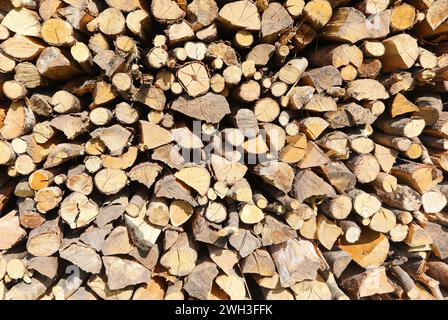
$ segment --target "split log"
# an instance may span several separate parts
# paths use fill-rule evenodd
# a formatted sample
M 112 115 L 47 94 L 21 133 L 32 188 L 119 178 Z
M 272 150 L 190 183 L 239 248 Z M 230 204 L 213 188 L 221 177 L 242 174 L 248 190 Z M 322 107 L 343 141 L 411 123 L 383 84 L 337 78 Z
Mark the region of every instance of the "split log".
M 145 218 L 146 214 L 145 210 L 141 210 L 137 217 L 133 217 L 125 216 L 125 222 L 128 229 L 129 236 L 134 244 L 141 249 L 147 251 L 154 246 L 161 232 L 161 227 L 152 224 L 148 222 Z
M 194 97 L 205 94 L 209 90 L 210 84 L 209 76 L 206 69 L 203 64 L 191 62 L 186 64 L 177 71 L 177 77 L 180 83 L 185 89 L 189 96 Z
M 103 257 L 103 261 L 106 269 L 106 274 L 108 279 L 107 284 L 111 290 L 115 290 L 122 289 L 128 286 L 146 282 L 149 281 L 150 274 L 148 270 L 138 263 L 134 261 L 129 259 L 125 259 L 111 256 L 112 257 Z
M 69 276 L 66 278 L 61 278 L 52 288 L 52 293 L 54 296 L 55 300 L 66 300 L 70 298 L 81 286 L 83 281 L 86 277 L 86 273 L 79 274 L 79 275 L 75 273 L 73 276 Z
M 326 39 L 335 41 L 356 43 L 357 41 L 365 39 L 369 36 L 368 24 L 366 23 L 366 19 L 363 13 L 352 7 L 343 7 L 336 10 L 328 24 L 322 29 L 322 36 Z M 371 12 L 371 8 L 367 9 L 368 13 L 372 14 L 378 12 Z M 367 3 L 371 1 L 363 1 Z
M 349 220 L 343 220 L 338 223 L 338 224 L 340 228 L 341 228 L 346 242 L 350 243 L 354 243 L 358 241 L 360 237 L 362 231 L 360 227 L 359 227 L 357 223 Z
M 354 173 L 357 179 L 361 183 L 366 183 L 374 181 L 377 177 L 380 171 L 380 167 L 378 162 L 375 157 L 369 154 L 363 154 L 365 155 L 360 155 L 352 158 L 347 164 L 348 168 Z
M 311 197 L 320 196 L 336 196 L 334 189 L 327 183 L 322 179 L 311 171 L 309 170 L 305 170 L 300 172 L 295 175 L 292 187 L 292 196 L 301 202 Z
M 161 258 L 160 263 L 166 267 L 171 274 L 179 276 L 187 275 L 191 273 L 194 269 L 196 265 L 197 253 L 190 241 L 185 233 L 181 234 L 173 245 Z
M 319 215 L 317 223 L 317 239 L 323 246 L 329 250 L 331 250 L 334 244 L 339 237 L 343 231 L 339 228 L 335 222 L 328 220 L 324 215 Z
M 159 197 L 163 197 L 173 199 L 183 200 L 194 206 L 198 204 L 191 195 L 189 190 L 185 185 L 178 181 L 175 177 L 171 175 L 167 175 L 160 180 L 156 182 L 155 187 L 155 195 Z
M 330 162 L 319 167 L 319 168 L 323 175 L 338 192 L 344 192 L 354 188 L 356 183 L 356 178 L 354 174 L 343 164 L 339 162 Z
M 3 234 L 2 239 L 0 242 L 0 247 L 3 250 L 9 249 L 25 237 L 25 231 L 21 227 L 19 223 L 19 218 L 16 211 L 11 211 L 0 219 L 0 231 L 1 229 Z
M 37 68 L 41 74 L 51 79 L 56 80 L 65 80 L 79 76 L 83 73 L 82 72 L 79 67 L 76 66 L 75 62 L 70 59 L 59 49 L 55 47 L 48 47 L 41 53 L 36 63 Z
M 417 59 L 419 54 L 417 42 L 414 38 L 406 34 L 400 34 L 402 35 L 397 35 L 384 40 L 383 44 L 385 47 L 385 52 L 381 59 L 383 66 L 383 70 L 387 72 L 399 69 L 407 69 L 413 65 Z
M 246 292 L 245 283 L 243 279 L 236 275 L 221 275 L 216 278 L 215 283 L 229 296 L 231 300 L 243 300 L 246 296 Z
M 428 272 L 427 270 L 428 275 L 432 277 L 436 280 L 440 282 L 440 284 L 446 288 L 447 286 L 448 288 L 448 284 L 447 280 L 446 275 L 448 271 L 448 266 L 447 264 L 440 261 L 433 261 L 428 263 Z
M 422 194 L 432 189 L 437 183 L 441 182 L 442 177 L 438 171 L 433 167 L 424 165 L 420 165 L 413 163 L 409 163 L 392 167 L 391 172 L 399 181 L 407 184 Z
M 196 265 L 196 266 L 188 276 L 185 283 L 184 288 L 190 296 L 200 299 L 207 300 L 211 291 L 212 287 L 213 281 L 218 274 L 218 269 L 214 263 L 205 261 Z
M 43 277 L 37 278 L 39 277 L 33 277 L 30 283 L 21 282 L 12 287 L 5 295 L 5 300 L 36 300 L 43 296 L 47 290 L 50 285 L 50 281 Z
M 362 267 L 366 268 L 369 266 L 381 266 L 387 257 L 389 249 L 389 243 L 386 237 L 381 233 L 373 231 L 367 230 L 363 230 L 359 241 L 355 243 L 351 244 L 345 241 L 345 239 L 340 240 L 338 246 L 340 249 L 350 254 L 355 262 Z
M 299 281 L 302 281 L 308 279 L 315 279 L 317 275 L 317 271 L 321 268 L 319 256 L 310 242 L 306 240 L 296 239 L 291 239 L 283 243 L 271 246 L 270 249 L 272 257 L 276 265 L 279 275 L 282 287 L 288 287 Z M 291 260 L 291 254 L 296 258 Z
M 73 36 L 73 28 L 71 24 L 61 19 L 52 18 L 52 19 L 47 20 L 42 24 L 41 33 L 43 40 L 47 43 L 54 46 L 58 46 L 71 45 L 75 40 Z
M 318 29 L 322 27 L 327 24 L 330 19 L 332 15 L 332 8 L 329 2 L 325 0 L 313 0 L 306 4 L 303 10 L 305 21 L 307 22 L 315 28 Z
M 209 123 L 218 123 L 226 114 L 230 113 L 228 102 L 222 96 L 211 93 L 207 93 L 207 94 L 203 96 L 198 98 L 192 99 L 181 97 L 174 101 L 172 107 L 173 110 L 180 112 L 196 119 L 205 121 Z
M 348 291 L 352 297 L 359 299 L 359 298 L 372 296 L 376 294 L 382 294 L 392 292 L 395 290 L 391 282 L 387 277 L 384 267 L 378 267 L 376 268 L 372 268 L 365 271 L 364 272 L 354 271 L 349 274 L 345 275 L 341 282 L 342 287 Z
M 37 257 L 46 257 L 50 256 L 59 250 L 62 244 L 61 243 L 62 236 L 58 219 L 53 220 L 49 220 L 47 221 L 39 227 L 32 230 L 26 245 L 28 251 L 33 255 Z
M 218 18 L 226 27 L 231 28 L 236 28 L 243 29 L 251 31 L 256 31 L 260 30 L 261 26 L 261 20 L 256 7 L 253 3 L 249 3 L 245 1 L 238 1 L 230 3 L 223 6 L 219 12 Z
M 448 89 L 447 57 L 444 37 L 448 29 L 447 0 L 413 0 L 405 3 L 382 0 L 314 0 L 258 1 L 175 0 L 131 1 L 52 0 L 0 0 L 0 5 L 0 122 L 0 299 L 128 300 L 157 299 L 323 299 L 444 299 L 448 217 L 445 211 L 448 193 L 443 174 L 448 172 L 448 113 L 444 111 L 444 94 Z
M 129 287 L 122 289 L 116 290 L 112 290 L 108 288 L 106 276 L 93 275 L 88 281 L 87 284 L 90 289 L 97 295 L 102 299 L 107 300 L 130 300 L 133 294 L 133 290 Z
M 414 190 L 407 186 L 401 185 L 399 184 L 396 190 L 392 192 L 384 192 L 380 190 L 377 190 L 377 194 L 381 197 L 382 201 L 388 205 L 401 210 L 412 211 L 419 210 L 421 206 L 421 196 Z
M 27 133 L 32 129 L 32 127 L 35 123 L 35 117 L 31 110 L 27 107 L 20 101 L 12 102 L 5 117 L 3 121 L 3 125 L 0 131 L 1 136 L 6 140 L 11 140 Z

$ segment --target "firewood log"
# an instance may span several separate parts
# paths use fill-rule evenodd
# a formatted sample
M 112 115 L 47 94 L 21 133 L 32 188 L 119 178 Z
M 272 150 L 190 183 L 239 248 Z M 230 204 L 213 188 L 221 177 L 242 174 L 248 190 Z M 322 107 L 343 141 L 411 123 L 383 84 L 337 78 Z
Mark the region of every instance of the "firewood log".
M 317 29 L 321 28 L 327 24 L 330 19 L 332 15 L 332 8 L 329 2 L 325 0 L 313 0 L 306 4 L 303 10 L 305 21 L 312 25 L 313 27 Z
M 345 7 L 341 8 L 338 8 L 327 25 L 322 29 L 322 35 L 325 39 L 329 39 L 335 41 L 345 42 L 345 41 L 349 42 L 354 43 L 360 40 L 366 39 L 369 35 L 368 25 L 366 23 L 364 14 L 356 9 L 351 7 Z M 351 26 L 357 31 L 353 33 L 353 29 L 346 28 L 349 24 Z M 376 13 L 378 12 L 371 12 L 369 8 L 368 10 L 370 14 Z M 369 1 L 363 1 L 366 2 L 371 2 Z
M 260 30 L 261 26 L 261 20 L 256 7 L 253 3 L 248 3 L 244 1 L 236 1 L 236 2 L 227 4 L 223 6 L 219 12 L 218 17 L 220 21 L 224 25 L 229 28 L 238 28 L 245 29 L 251 31 L 256 31 Z M 236 12 L 241 12 L 244 14 L 240 15 L 236 14 Z
M 51 284 L 51 280 L 47 278 L 43 277 L 33 277 L 30 283 L 21 282 L 12 287 L 5 295 L 5 300 L 36 300 L 43 296 Z
M 325 199 L 320 205 L 319 208 L 322 212 L 331 217 L 337 219 L 345 219 L 349 215 L 352 210 L 352 202 L 350 198 L 344 195 L 338 195 L 337 197 Z
M 40 37 L 41 27 L 39 15 L 34 11 L 30 10 L 26 8 L 15 8 L 8 12 L 8 13 L 4 18 L 1 24 L 10 30 L 10 31 L 26 36 Z
M 27 250 L 33 255 L 38 257 L 42 256 L 45 257 L 50 256 L 59 250 L 61 246 L 61 238 L 62 238 L 59 219 L 49 220 L 36 229 L 33 229 L 27 242 Z
M 157 299 L 325 299 L 444 299 L 448 218 L 446 210 L 448 191 L 444 180 L 448 167 L 448 113 L 444 111 L 444 94 L 448 89 L 448 61 L 444 37 L 448 30 L 446 0 L 412 0 L 407 2 L 328 0 L 247 1 L 185 0 L 122 1 L 60 0 L 16 0 L 0 2 L 0 159 L 0 299 L 128 300 Z
M 383 68 L 386 72 L 391 71 L 398 69 L 407 69 L 414 64 L 418 57 L 418 46 L 416 40 L 410 36 L 406 34 L 401 34 L 384 40 L 383 43 L 385 47 L 385 52 L 381 59 L 383 64 Z
M 428 272 L 427 270 L 428 275 L 432 277 L 436 280 L 440 282 L 440 284 L 446 288 L 448 284 L 445 277 L 448 270 L 448 268 L 447 264 L 439 261 L 432 261 L 428 263 Z
M 292 283 L 303 280 L 315 278 L 320 267 L 320 260 L 315 250 L 308 240 L 292 239 L 282 243 L 272 246 L 270 251 L 273 259 L 279 271 L 280 281 L 281 285 L 285 287 Z M 296 259 L 290 259 L 290 254 L 295 255 Z
M 408 163 L 392 167 L 391 174 L 395 175 L 400 182 L 405 183 L 413 188 L 417 191 L 422 194 L 432 189 L 442 179 L 441 174 L 438 170 L 433 167 L 424 165 L 418 165 L 414 163 Z
M 105 276 L 94 275 L 90 277 L 87 283 L 88 287 L 97 295 L 102 299 L 107 300 L 130 300 L 133 294 L 133 290 L 129 287 L 123 289 L 113 290 L 108 288 L 107 281 Z
M 221 96 L 212 93 L 208 93 L 201 97 L 194 99 L 189 99 L 182 97 L 180 97 L 173 103 L 172 108 L 177 111 L 185 114 L 196 119 L 206 121 L 210 123 L 216 123 L 220 121 L 226 114 L 230 113 L 228 102 Z
M 354 298 L 359 298 L 371 296 L 377 294 L 392 292 L 394 290 L 393 286 L 390 281 L 387 277 L 384 267 L 378 267 L 376 268 L 372 268 L 365 271 L 355 270 L 350 270 L 351 272 L 346 274 L 341 281 L 342 287 L 348 291 L 350 295 Z M 368 284 L 375 283 L 374 286 Z

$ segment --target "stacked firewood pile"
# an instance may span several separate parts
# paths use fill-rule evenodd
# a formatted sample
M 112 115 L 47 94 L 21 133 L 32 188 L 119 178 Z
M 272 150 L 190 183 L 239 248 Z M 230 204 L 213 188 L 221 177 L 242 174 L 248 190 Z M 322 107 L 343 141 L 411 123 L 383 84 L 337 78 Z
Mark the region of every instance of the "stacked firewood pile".
M 359 0 L 289 0 L 283 1 L 165 0 L 0 0 L 0 299 L 445 299 L 448 282 L 448 183 L 444 178 L 448 169 L 448 112 L 445 107 L 448 88 L 448 0 Z

